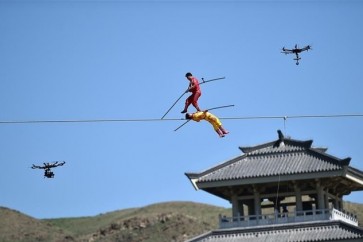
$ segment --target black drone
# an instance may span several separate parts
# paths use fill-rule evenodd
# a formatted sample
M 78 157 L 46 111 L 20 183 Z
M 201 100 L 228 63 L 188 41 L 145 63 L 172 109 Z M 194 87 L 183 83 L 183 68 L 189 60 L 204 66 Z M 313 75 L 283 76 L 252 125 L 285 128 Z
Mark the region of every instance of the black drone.
M 44 177 L 49 178 L 54 178 L 54 172 L 51 171 L 51 168 L 54 168 L 60 166 L 62 166 L 67 162 L 63 161 L 61 162 L 57 161 L 56 162 L 50 163 L 44 163 L 43 162 L 44 166 L 38 166 L 33 164 L 31 168 L 34 169 L 44 169 Z
M 310 47 L 312 46 L 308 45 L 302 48 L 298 48 L 296 44 L 294 49 L 288 49 L 284 47 L 282 48 L 282 52 L 280 53 L 289 54 L 295 54 L 296 58 L 293 59 L 296 60 L 296 65 L 299 65 L 299 61 L 301 58 L 300 56 L 299 58 L 299 53 L 304 52 L 302 51 L 307 51 L 312 48 Z

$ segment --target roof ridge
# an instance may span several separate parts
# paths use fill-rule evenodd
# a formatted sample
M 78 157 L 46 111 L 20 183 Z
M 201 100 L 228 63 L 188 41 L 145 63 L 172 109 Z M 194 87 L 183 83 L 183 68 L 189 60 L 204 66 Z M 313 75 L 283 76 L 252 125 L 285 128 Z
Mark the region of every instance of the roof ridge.
M 240 146 L 239 148 L 242 152 L 246 154 L 256 151 L 266 148 L 270 147 L 275 148 L 279 148 L 281 145 L 282 144 L 286 145 L 295 146 L 307 149 L 312 148 L 312 146 L 313 140 L 308 140 L 302 141 L 289 138 L 282 138 L 284 139 L 280 139 L 266 143 L 261 144 L 253 146 Z
M 299 149 L 301 150 L 282 150 L 270 151 L 266 151 L 258 153 L 249 153 L 245 154 L 247 158 L 248 157 L 252 157 L 263 156 L 267 156 L 271 155 L 272 156 L 274 155 L 289 154 L 303 153 L 307 151 L 308 150 L 303 150 Z

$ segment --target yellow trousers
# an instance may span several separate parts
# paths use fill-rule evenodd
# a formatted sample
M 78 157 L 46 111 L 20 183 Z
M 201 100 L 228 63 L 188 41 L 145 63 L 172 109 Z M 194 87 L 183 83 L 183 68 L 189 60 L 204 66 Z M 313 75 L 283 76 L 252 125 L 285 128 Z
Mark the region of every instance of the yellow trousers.
M 205 120 L 209 122 L 213 127 L 216 131 L 217 130 L 221 127 L 222 123 L 220 122 L 219 118 L 212 114 L 208 112 L 197 112 L 193 114 L 192 117 L 193 120 L 198 122 L 204 119 Z

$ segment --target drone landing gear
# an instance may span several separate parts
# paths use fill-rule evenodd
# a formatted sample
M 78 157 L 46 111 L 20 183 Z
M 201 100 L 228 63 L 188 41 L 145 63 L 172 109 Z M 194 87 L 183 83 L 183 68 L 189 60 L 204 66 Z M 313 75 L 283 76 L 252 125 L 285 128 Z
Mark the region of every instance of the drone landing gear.
M 293 59 L 296 60 L 296 65 L 299 65 L 299 60 L 302 58 L 297 58 Z

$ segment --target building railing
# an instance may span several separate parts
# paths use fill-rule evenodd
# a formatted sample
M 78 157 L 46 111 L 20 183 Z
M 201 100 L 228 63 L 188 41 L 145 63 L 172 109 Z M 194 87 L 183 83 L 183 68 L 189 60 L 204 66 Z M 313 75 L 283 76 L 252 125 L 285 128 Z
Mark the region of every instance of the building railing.
M 340 220 L 353 225 L 358 226 L 358 221 L 356 217 L 351 214 L 339 211 L 340 210 L 332 209 L 318 209 L 299 211 L 291 212 L 260 215 L 241 216 L 233 217 L 219 216 L 219 222 L 220 228 L 248 227 L 254 226 L 276 224 L 282 224 L 299 222 L 303 222 L 325 220 Z
M 358 221 L 357 216 L 352 214 L 352 213 L 340 211 L 335 209 L 332 209 L 331 218 L 331 220 L 340 220 L 350 224 L 358 226 Z

